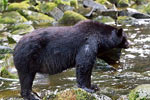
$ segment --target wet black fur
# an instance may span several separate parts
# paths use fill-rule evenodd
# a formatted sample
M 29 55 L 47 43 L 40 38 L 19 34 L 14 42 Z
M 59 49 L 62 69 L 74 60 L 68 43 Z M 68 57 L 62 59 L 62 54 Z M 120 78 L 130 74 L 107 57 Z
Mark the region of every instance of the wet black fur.
M 50 75 L 59 73 L 69 68 L 76 67 L 76 71 L 77 81 L 78 87 L 82 88 L 89 92 L 93 92 L 91 84 L 91 75 L 93 66 L 98 55 L 103 53 L 105 51 L 109 50 L 113 48 L 125 48 L 128 44 L 127 39 L 126 41 L 126 36 L 122 31 L 122 29 L 118 30 L 118 29 L 111 26 L 100 23 L 95 21 L 87 20 L 88 21 L 84 21 L 80 22 L 73 26 L 61 27 L 52 27 L 44 28 L 36 30 L 31 33 L 25 35 L 18 43 L 15 48 L 14 53 L 14 63 L 18 72 L 19 77 L 21 86 L 21 96 L 29 100 L 36 100 L 34 96 L 31 93 L 32 89 L 32 85 L 35 75 L 37 72 L 42 73 L 46 73 L 50 74 Z

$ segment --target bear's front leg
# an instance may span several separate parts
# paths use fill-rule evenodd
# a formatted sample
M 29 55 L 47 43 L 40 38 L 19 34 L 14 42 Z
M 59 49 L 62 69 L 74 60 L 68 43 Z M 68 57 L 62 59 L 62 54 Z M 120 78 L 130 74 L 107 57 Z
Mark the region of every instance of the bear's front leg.
M 91 79 L 92 69 L 96 59 L 97 51 L 97 42 L 95 38 L 94 37 L 90 37 L 86 42 L 86 44 L 82 46 L 77 54 L 76 59 L 76 71 L 77 83 L 78 87 L 83 89 L 87 91 L 88 92 L 95 92 L 95 88 L 98 88 L 91 85 Z

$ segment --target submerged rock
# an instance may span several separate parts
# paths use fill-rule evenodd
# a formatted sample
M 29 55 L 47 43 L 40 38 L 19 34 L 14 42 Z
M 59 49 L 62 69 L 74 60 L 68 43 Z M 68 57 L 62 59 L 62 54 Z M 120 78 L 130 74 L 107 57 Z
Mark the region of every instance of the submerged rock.
M 11 11 L 9 12 L 4 12 L 0 18 L 0 23 L 5 24 L 11 24 L 23 22 L 27 22 L 27 20 L 24 16 L 20 15 L 21 14 L 16 11 Z
M 59 21 L 59 24 L 64 25 L 73 25 L 82 20 L 86 20 L 87 19 L 83 16 L 75 12 L 71 11 L 66 11 L 63 16 Z
M 129 95 L 129 100 L 150 100 L 150 84 L 142 84 L 144 85 L 140 85 L 131 91 Z

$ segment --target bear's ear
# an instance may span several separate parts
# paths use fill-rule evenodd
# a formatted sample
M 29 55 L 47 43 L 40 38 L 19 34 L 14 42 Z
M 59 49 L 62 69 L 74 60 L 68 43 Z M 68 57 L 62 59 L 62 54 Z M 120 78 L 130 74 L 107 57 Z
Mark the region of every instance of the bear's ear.
M 120 36 L 122 36 L 123 30 L 121 27 L 118 31 L 117 35 Z

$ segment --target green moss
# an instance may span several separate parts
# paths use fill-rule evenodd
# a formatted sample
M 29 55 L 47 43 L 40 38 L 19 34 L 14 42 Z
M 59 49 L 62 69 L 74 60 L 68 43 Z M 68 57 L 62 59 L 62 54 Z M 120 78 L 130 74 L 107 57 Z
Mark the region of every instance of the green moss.
M 149 14 L 150 14 L 150 3 L 145 7 L 144 12 L 145 12 Z
M 65 25 L 73 25 L 82 20 L 86 20 L 87 19 L 83 16 L 75 12 L 71 11 L 66 11 L 64 14 L 64 15 L 59 21 L 60 24 Z
M 117 6 L 122 8 L 123 7 L 128 7 L 129 5 L 129 1 L 127 0 L 120 0 L 117 5 L 119 5 Z
M 97 3 L 104 4 L 108 1 L 106 0 L 96 0 Z
M 16 78 L 16 76 L 12 74 L 8 71 L 6 67 L 2 67 L 0 72 L 0 76 L 6 78 Z
M 129 100 L 150 100 L 150 84 L 144 84 L 142 85 L 141 85 L 132 90 L 129 95 Z
M 15 34 L 25 34 L 33 31 L 34 29 L 32 25 L 24 24 L 18 24 L 13 26 L 12 25 L 9 29 L 13 32 L 10 33 Z
M 114 22 L 114 19 L 110 18 L 112 17 L 106 16 L 102 16 L 100 17 L 95 19 L 95 20 L 103 23 Z
M 19 10 L 26 9 L 27 9 L 31 6 L 26 2 L 23 2 L 19 3 L 12 3 L 8 6 L 8 10 L 11 11 Z
M 55 20 L 53 18 L 41 13 L 36 12 L 28 10 L 22 10 L 21 14 L 27 18 L 27 19 L 32 21 L 34 25 L 40 26 L 44 26 L 47 25 L 45 26 L 49 25 L 47 26 L 51 25 L 52 25 L 52 24 Z
M 10 11 L 12 12 L 7 12 L 3 13 L 0 19 L 0 23 L 5 24 L 12 24 L 22 22 L 26 22 L 27 20 L 16 11 Z
M 54 0 L 55 3 L 59 5 L 60 4 L 62 4 L 72 6 L 76 8 L 78 8 L 78 0 L 65 0 L 67 1 L 63 0 Z
M 72 89 L 68 90 L 62 91 L 57 94 L 56 93 L 56 97 L 52 100 L 96 100 L 96 98 L 89 93 L 88 93 L 85 91 L 81 89 Z
M 43 3 L 37 6 L 37 7 L 40 11 L 40 12 L 44 13 L 48 13 L 54 9 L 56 6 L 57 8 L 57 4 L 56 4 L 52 2 L 45 2 L 47 3 Z
M 71 0 L 70 2 L 70 6 L 72 6 L 76 8 L 76 9 L 79 8 L 78 5 L 78 0 Z

